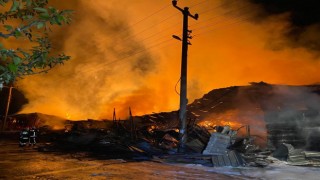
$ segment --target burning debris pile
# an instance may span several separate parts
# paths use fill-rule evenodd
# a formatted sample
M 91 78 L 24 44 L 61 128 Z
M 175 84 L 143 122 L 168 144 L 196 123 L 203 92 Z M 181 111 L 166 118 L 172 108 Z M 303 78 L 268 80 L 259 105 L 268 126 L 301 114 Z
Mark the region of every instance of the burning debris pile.
M 168 161 L 194 163 L 198 163 L 211 166 L 239 166 L 246 165 L 264 167 L 273 161 L 268 158 L 272 152 L 274 156 L 287 161 L 294 165 L 317 165 L 318 153 L 313 151 L 319 151 L 319 128 L 320 86 L 285 86 L 273 85 L 262 83 L 253 83 L 249 86 L 224 88 L 212 91 L 188 105 L 188 122 L 187 128 L 188 136 L 186 144 L 187 155 L 176 154 L 179 142 L 179 133 L 178 112 L 157 113 L 141 116 L 130 116 L 128 120 L 95 120 L 71 121 L 41 114 L 20 115 L 10 116 L 9 128 L 18 129 L 27 126 L 35 126 L 39 128 L 44 141 L 52 144 L 42 148 L 45 152 L 57 149 L 71 151 L 84 151 L 108 158 L 120 158 L 149 159 L 155 156 L 159 156 L 161 161 Z
M 201 98 L 188 105 L 188 125 L 197 124 L 205 127 L 210 130 L 212 127 L 221 125 L 224 126 L 228 125 L 235 129 L 239 128 L 238 135 L 245 137 L 247 133 L 242 131 L 240 127 L 246 125 L 250 125 L 251 129 L 250 136 L 252 138 L 242 138 L 242 144 L 244 139 L 247 141 L 246 145 L 251 146 L 251 151 L 246 151 L 244 157 L 246 161 L 255 166 L 265 166 L 271 161 L 266 159 L 269 154 L 280 147 L 285 143 L 292 144 L 294 147 L 309 150 L 318 151 L 319 149 L 320 126 L 319 122 L 320 96 L 320 85 L 300 86 L 272 85 L 261 82 L 259 83 L 251 83 L 251 86 L 236 87 L 232 87 L 214 90 L 205 95 Z M 144 122 L 160 123 L 178 125 L 177 116 L 178 112 L 176 112 L 147 115 L 140 117 Z M 254 139 L 254 143 L 247 143 Z M 236 148 L 233 144 L 231 147 Z M 237 150 L 239 152 L 239 145 Z
M 8 116 L 8 118 L 6 122 L 6 125 L 7 129 L 12 131 L 17 130 L 22 130 L 23 128 L 30 127 L 35 127 L 46 130 L 46 129 L 50 130 L 54 130 L 61 129 L 65 128 L 65 122 L 66 120 L 62 118 L 56 116 L 43 114 L 41 113 L 32 113 L 28 114 L 20 114 L 12 115 Z
M 205 95 L 201 98 L 188 105 L 188 109 L 187 116 L 189 125 L 196 124 L 203 126 L 209 129 L 215 126 L 228 125 L 235 129 L 239 128 L 245 125 L 250 125 L 251 135 L 256 137 L 256 141 L 260 146 L 274 149 L 283 143 L 289 143 L 299 148 L 305 147 L 309 150 L 316 150 L 320 147 L 318 142 L 320 123 L 319 125 L 320 111 L 320 85 L 300 86 L 272 85 L 261 82 L 259 83 L 253 83 L 249 86 L 237 86 L 213 90 Z M 178 127 L 177 111 L 172 112 L 147 115 L 135 118 L 140 120 L 142 124 L 155 124 L 160 127 L 173 126 Z M 240 130 L 239 134 L 243 135 L 247 133 Z

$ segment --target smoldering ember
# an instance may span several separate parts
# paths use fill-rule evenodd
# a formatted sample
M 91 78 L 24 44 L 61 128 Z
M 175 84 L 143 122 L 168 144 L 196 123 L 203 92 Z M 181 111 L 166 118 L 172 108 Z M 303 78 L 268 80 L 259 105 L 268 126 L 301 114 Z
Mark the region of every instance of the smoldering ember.
M 192 1 L 186 0 L 124 2 L 113 0 L 92 3 L 84 0 L 71 0 L 62 3 L 58 0 L 40 1 L 33 0 L 13 1 L 0 0 L 0 59 L 0 179 L 298 179 L 319 179 L 320 155 L 320 97 L 319 52 L 320 2 L 310 0 L 303 3 L 298 0 L 287 1 L 243 0 Z

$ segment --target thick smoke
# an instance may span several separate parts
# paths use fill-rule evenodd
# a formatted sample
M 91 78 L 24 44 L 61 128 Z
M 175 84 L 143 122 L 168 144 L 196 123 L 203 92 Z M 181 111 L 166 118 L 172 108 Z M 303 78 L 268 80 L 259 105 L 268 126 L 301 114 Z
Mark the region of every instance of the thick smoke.
M 285 18 L 288 24 L 284 26 L 282 30 L 282 34 L 285 38 L 280 40 L 275 38 L 271 39 L 269 45 L 274 49 L 281 49 L 287 47 L 297 48 L 301 47 L 317 53 L 317 55 L 320 50 L 320 37 L 319 33 L 320 27 L 320 1 L 316 0 L 253 0 L 243 0 L 242 2 L 248 3 L 247 2 L 251 3 L 255 13 L 253 17 L 254 22 L 259 23 L 263 23 L 267 21 L 271 18 L 281 19 Z M 249 9 L 245 9 L 245 11 L 252 11 Z
M 251 135 L 256 135 L 258 144 L 265 145 L 268 141 L 268 145 L 277 146 L 283 143 L 288 143 L 293 145 L 298 148 L 306 148 L 312 150 L 319 150 L 319 142 L 318 138 L 320 133 L 320 105 L 319 86 L 296 86 L 274 85 L 267 84 L 263 83 L 254 83 L 250 86 L 232 87 L 212 91 L 199 100 L 194 102 L 192 106 L 197 106 L 194 110 L 202 124 L 207 125 L 223 125 L 230 124 L 232 128 L 238 128 L 244 125 L 250 125 L 251 129 Z M 242 129 L 239 134 L 244 133 Z M 212 99 L 215 103 L 211 103 Z
M 71 118 L 97 118 L 103 114 L 111 114 L 112 108 L 105 105 L 108 104 L 112 106 L 114 100 L 136 91 L 144 91 L 140 89 L 144 83 L 140 78 L 148 75 L 156 65 L 151 56 L 145 49 L 143 45 L 131 37 L 132 33 L 125 15 L 121 14 L 116 4 L 109 2 L 100 2 L 92 3 L 85 1 L 80 1 L 74 0 L 64 4 L 67 8 L 71 8 L 75 11 L 73 23 L 69 26 L 63 27 L 63 29 L 53 29 L 53 34 L 51 38 L 57 51 L 63 51 L 73 58 L 63 66 L 55 69 L 48 74 L 43 76 L 35 76 L 19 82 L 28 98 L 33 100 L 23 110 L 25 113 L 34 110 L 50 114 L 54 114 Z M 120 104 L 127 109 L 130 104 Z
M 57 51 L 63 51 L 72 57 L 70 61 L 45 75 L 33 76 L 19 82 L 30 101 L 29 105 L 24 108 L 23 112 L 32 112 L 37 111 L 49 114 L 64 116 L 68 113 L 71 119 L 86 118 L 111 118 L 114 106 L 117 111 L 117 117 L 125 118 L 128 114 L 128 109 L 130 105 L 134 115 L 155 112 L 176 110 L 179 106 L 179 96 L 174 92 L 175 85 L 180 76 L 181 42 L 172 39 L 172 34 L 181 35 L 182 15 L 171 5 L 171 1 L 118 1 L 114 0 L 90 2 L 82 0 L 73 0 L 66 2 L 55 0 L 62 8 L 75 9 L 74 22 L 69 26 L 61 28 L 54 28 L 52 38 Z M 179 1 L 180 7 L 189 6 L 193 13 L 199 13 L 200 17 L 198 21 L 190 20 L 190 28 L 193 36 L 188 53 L 188 98 L 190 102 L 213 89 L 262 81 L 274 84 L 291 84 L 298 85 L 319 82 L 320 75 L 317 71 L 320 67 L 319 61 L 315 61 L 314 51 L 300 43 L 292 43 L 287 33 L 293 27 L 288 10 L 283 13 L 267 13 L 260 15 L 265 10 L 257 4 L 251 3 L 247 0 L 238 1 L 230 0 L 234 6 L 231 11 L 243 11 L 247 15 L 254 13 L 255 20 L 249 22 L 245 20 L 239 22 L 243 16 L 237 18 L 239 14 L 228 13 L 236 16 L 227 16 L 219 1 L 210 1 L 191 7 L 196 2 L 190 1 Z M 136 26 L 129 26 L 166 6 L 169 7 Z M 167 40 L 173 40 L 167 44 L 151 49 L 152 45 Z M 150 29 L 134 38 L 128 38 L 147 27 Z M 153 33 L 157 34 L 146 41 L 142 41 Z M 310 41 L 301 36 L 300 41 Z M 286 48 L 295 45 L 300 48 Z M 300 26 L 309 30 L 309 26 Z M 271 47 L 266 50 L 266 43 Z M 283 49 L 275 52 L 274 49 Z M 307 37 L 313 37 L 312 33 Z
M 295 146 L 315 150 L 319 150 L 318 145 L 319 141 L 317 137 L 319 134 L 319 129 L 320 125 L 319 121 L 320 97 L 317 93 L 319 87 L 315 86 L 296 87 L 294 86 L 273 86 L 267 98 L 262 101 L 262 105 L 265 115 L 265 119 L 269 134 L 269 139 L 275 147 L 276 146 L 282 143 L 289 143 Z
M 316 86 L 295 86 L 271 85 L 260 83 L 242 89 L 237 93 L 236 103 L 239 109 L 239 111 L 237 119 L 243 124 L 248 124 L 252 126 L 253 132 L 265 138 L 268 131 L 268 145 L 277 146 L 282 143 L 288 143 L 293 145 L 298 148 L 305 148 L 311 150 L 320 150 L 318 145 L 319 141 L 318 139 L 320 132 L 320 97 L 318 93 L 320 87 Z

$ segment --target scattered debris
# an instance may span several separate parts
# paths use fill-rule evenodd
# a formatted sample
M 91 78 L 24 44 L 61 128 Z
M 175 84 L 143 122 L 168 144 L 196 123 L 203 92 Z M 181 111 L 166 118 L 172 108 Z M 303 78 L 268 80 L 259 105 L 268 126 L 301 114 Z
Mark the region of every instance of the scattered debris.
M 320 166 L 320 152 L 309 151 L 305 151 L 302 149 L 296 149 L 290 144 L 283 143 L 274 151 L 273 156 L 274 157 L 280 159 L 278 160 L 282 160 L 287 161 L 287 162 L 289 165 L 300 166 Z
M 153 160 L 161 162 L 171 162 L 201 164 L 207 166 L 219 167 L 224 166 L 230 166 L 234 167 L 243 166 L 266 167 L 273 162 L 270 155 L 280 160 L 285 161 L 288 165 L 303 166 L 320 166 L 320 152 L 314 151 L 307 151 L 303 149 L 295 149 L 293 145 L 286 143 L 282 143 L 275 149 L 261 149 L 255 142 L 255 137 L 250 134 L 250 126 L 244 126 L 234 130 L 229 126 L 224 126 L 206 127 L 197 125 L 195 119 L 189 119 L 188 126 L 188 136 L 186 144 L 188 151 L 184 154 L 178 154 L 177 149 L 179 141 L 178 125 L 176 121 L 168 122 L 165 120 L 163 122 L 158 119 L 169 119 L 172 114 L 164 113 L 159 114 L 147 115 L 139 119 L 132 116 L 130 120 L 98 121 L 94 120 L 72 121 L 65 121 L 59 120 L 59 129 L 56 131 L 51 122 L 53 117 L 47 117 L 41 114 L 35 114 L 32 116 L 23 116 L 29 121 L 16 119 L 17 125 L 34 125 L 38 126 L 40 131 L 39 138 L 47 143 L 40 147 L 38 151 L 64 151 L 80 153 L 84 152 L 90 155 L 97 155 L 101 158 L 121 158 L 135 160 L 139 161 L 144 160 Z M 246 135 L 240 137 L 237 132 L 242 128 L 246 128 Z M 212 128 L 213 132 L 210 134 L 207 128 Z M 196 113 L 188 112 L 196 118 Z
M 217 132 L 213 133 L 212 134 L 206 148 L 203 153 L 205 155 L 212 155 L 222 153 L 224 153 L 231 144 L 231 135 L 228 134 L 230 127 L 228 126 L 223 127 L 219 126 L 217 128 L 216 126 Z
M 245 163 L 243 159 L 239 153 L 233 150 L 228 150 L 224 152 L 224 153 L 212 155 L 212 162 L 213 166 L 217 167 L 226 166 L 238 167 L 239 166 L 244 166 Z

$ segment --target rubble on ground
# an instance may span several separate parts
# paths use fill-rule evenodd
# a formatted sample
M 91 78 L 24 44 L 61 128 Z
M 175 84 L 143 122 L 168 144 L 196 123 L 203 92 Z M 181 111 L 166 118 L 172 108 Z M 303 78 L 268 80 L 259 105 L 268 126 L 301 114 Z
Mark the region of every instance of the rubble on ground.
M 213 127 L 213 132 L 209 132 L 206 127 L 198 125 L 193 122 L 188 124 L 188 139 L 186 143 L 187 151 L 183 154 L 177 153 L 179 141 L 178 124 L 174 123 L 164 123 L 154 122 L 144 123 L 144 121 L 132 121 L 124 120 L 120 121 L 103 121 L 89 120 L 77 121 L 59 120 L 59 126 L 65 127 L 57 130 L 51 126 L 50 119 L 40 114 L 36 116 L 30 116 L 30 122 L 25 122 L 29 125 L 33 123 L 40 129 L 39 137 L 42 141 L 47 143 L 38 148 L 41 151 L 50 151 L 85 152 L 91 155 L 109 159 L 118 158 L 137 160 L 152 160 L 162 162 L 189 163 L 198 164 L 215 167 L 230 166 L 234 167 L 243 166 L 266 167 L 273 162 L 271 156 L 275 157 L 286 162 L 290 165 L 307 166 L 320 166 L 320 152 L 312 151 L 306 151 L 302 149 L 295 149 L 292 145 L 284 143 L 279 146 L 275 149 L 263 149 L 255 144 L 255 137 L 249 134 L 249 126 L 245 126 L 248 132 L 240 137 L 237 131 L 241 128 L 234 130 L 229 126 L 217 126 Z M 161 115 L 165 118 L 166 114 Z
M 290 144 L 283 143 L 274 151 L 273 156 L 276 158 L 287 162 L 287 164 L 297 166 L 320 166 L 320 152 L 312 151 L 306 151 L 302 149 L 296 149 Z

